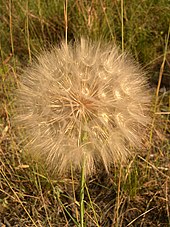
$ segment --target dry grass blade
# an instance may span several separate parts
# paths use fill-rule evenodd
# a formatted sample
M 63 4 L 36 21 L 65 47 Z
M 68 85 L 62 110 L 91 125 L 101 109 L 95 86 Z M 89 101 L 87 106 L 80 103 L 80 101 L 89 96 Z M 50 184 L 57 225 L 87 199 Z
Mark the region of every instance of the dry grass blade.
M 32 218 L 28 211 L 27 210 L 17 194 L 13 188 L 10 184 L 10 182 L 9 182 L 7 177 L 6 176 L 4 171 L 2 170 L 1 169 L 1 173 L 3 177 L 3 179 L 4 179 L 11 190 L 13 192 L 14 196 L 18 203 L 20 203 L 26 213 L 30 219 L 34 227 L 35 225 L 37 227 L 37 226 L 35 222 Z
M 136 220 L 145 215 L 154 209 L 156 209 L 156 207 L 154 207 L 150 209 L 140 215 L 130 222 L 126 227 L 127 227 L 134 223 Z

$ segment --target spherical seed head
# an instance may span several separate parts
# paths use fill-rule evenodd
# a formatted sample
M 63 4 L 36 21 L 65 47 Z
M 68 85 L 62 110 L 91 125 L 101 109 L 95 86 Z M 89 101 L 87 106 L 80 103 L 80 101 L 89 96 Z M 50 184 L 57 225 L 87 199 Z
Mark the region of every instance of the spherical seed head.
M 132 60 L 125 54 L 120 54 L 118 48 L 109 44 L 93 43 L 84 39 L 72 45 L 63 43 L 60 48 L 56 47 L 49 51 L 44 52 L 31 67 L 27 68 L 22 76 L 18 94 L 17 104 L 18 108 L 18 121 L 25 131 L 28 143 L 27 142 L 28 149 L 32 154 L 45 161 L 49 169 L 61 174 L 69 172 L 71 165 L 73 169 L 79 169 L 84 158 L 86 162 L 86 174 L 92 174 L 95 170 L 97 165 L 103 164 L 108 171 L 111 164 L 126 160 L 129 150 L 129 145 L 139 145 L 141 140 L 141 131 L 147 124 L 149 120 L 147 113 L 149 109 L 150 97 L 147 82 L 145 75 L 138 65 L 134 64 Z

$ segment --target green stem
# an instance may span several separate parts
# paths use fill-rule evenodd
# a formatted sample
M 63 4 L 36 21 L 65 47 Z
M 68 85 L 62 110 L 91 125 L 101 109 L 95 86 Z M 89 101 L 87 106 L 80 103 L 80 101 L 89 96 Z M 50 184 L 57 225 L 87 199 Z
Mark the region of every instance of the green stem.
M 85 180 L 85 156 L 83 159 L 81 170 L 81 182 L 80 197 L 80 226 L 83 227 L 84 227 L 84 196 Z

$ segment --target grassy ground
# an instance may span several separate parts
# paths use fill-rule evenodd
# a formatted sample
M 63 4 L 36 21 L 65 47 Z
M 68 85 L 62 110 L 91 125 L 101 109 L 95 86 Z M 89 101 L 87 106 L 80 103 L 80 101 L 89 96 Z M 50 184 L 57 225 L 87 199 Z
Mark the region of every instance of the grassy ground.
M 86 181 L 84 195 L 84 218 L 85 226 L 111 226 L 115 227 L 134 226 L 166 227 L 170 226 L 170 146 L 169 140 L 170 136 L 169 120 L 170 106 L 170 68 L 169 27 L 170 2 L 166 0 L 139 0 L 115 1 L 107 0 L 77 1 L 69 0 L 65 2 L 61 0 L 52 0 L 48 1 L 42 0 L 12 0 L 0 0 L 0 55 L 1 59 L 0 64 L 0 226 L 6 227 L 29 226 L 80 226 L 80 186 L 79 177 L 74 175 L 69 178 L 57 179 L 51 178 L 42 167 L 25 157 L 22 145 L 20 132 L 12 127 L 13 110 L 15 102 L 14 91 L 17 86 L 18 78 L 17 74 L 21 72 L 23 67 L 29 63 L 37 52 L 44 47 L 48 48 L 49 45 L 59 43 L 67 34 L 68 40 L 73 40 L 81 35 L 87 36 L 94 40 L 99 39 L 112 42 L 131 52 L 136 59 L 150 73 L 150 82 L 153 93 L 153 103 L 151 107 L 152 123 L 145 133 L 144 149 L 136 151 L 136 156 L 130 159 L 127 165 L 122 168 L 113 167 L 112 172 L 109 176 L 100 168 L 97 174 Z

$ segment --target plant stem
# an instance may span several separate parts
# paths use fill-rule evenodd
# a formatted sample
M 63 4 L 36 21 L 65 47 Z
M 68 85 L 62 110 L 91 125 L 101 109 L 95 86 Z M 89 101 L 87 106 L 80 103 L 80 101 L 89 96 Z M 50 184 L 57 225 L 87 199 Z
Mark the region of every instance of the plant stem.
M 121 0 L 121 26 L 122 40 L 122 52 L 124 52 L 124 20 L 123 22 L 124 14 L 124 0 Z
M 84 227 L 84 196 L 85 180 L 85 156 L 84 156 L 81 169 L 81 182 L 80 197 L 80 226 L 83 227 Z

